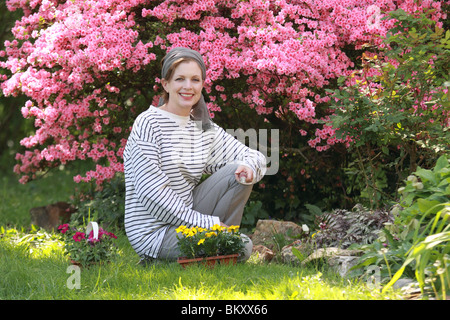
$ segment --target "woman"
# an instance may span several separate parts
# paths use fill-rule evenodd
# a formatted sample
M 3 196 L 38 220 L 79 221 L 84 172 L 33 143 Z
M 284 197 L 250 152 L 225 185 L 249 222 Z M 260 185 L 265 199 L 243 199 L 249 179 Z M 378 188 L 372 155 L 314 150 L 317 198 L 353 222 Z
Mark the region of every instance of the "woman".
M 176 259 L 179 254 L 175 229 L 181 225 L 209 228 L 216 224 L 227 226 L 240 225 L 244 207 L 252 190 L 252 185 L 261 179 L 265 172 L 266 161 L 264 155 L 245 146 L 211 121 L 202 94 L 206 73 L 204 61 L 198 52 L 185 48 L 173 48 L 162 60 L 162 77 L 161 81 L 164 91 L 158 107 L 151 106 L 148 110 L 139 115 L 135 121 L 124 152 L 126 187 L 125 228 L 130 242 L 135 251 L 145 260 L 160 259 Z M 249 238 L 242 260 L 247 260 L 253 247 Z M 211 174 L 206 180 L 199 184 L 203 174 Z

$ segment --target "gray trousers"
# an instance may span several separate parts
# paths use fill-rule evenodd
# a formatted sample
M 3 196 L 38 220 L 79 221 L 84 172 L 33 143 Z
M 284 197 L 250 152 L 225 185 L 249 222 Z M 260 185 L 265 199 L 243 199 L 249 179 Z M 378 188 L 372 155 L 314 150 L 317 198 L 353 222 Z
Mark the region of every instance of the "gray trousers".
M 252 190 L 252 185 L 243 185 L 236 181 L 234 173 L 239 165 L 231 164 L 225 166 L 213 174 L 200 184 L 193 190 L 193 209 L 203 214 L 216 216 L 220 218 L 220 221 L 229 226 L 234 225 L 240 225 L 242 218 L 244 208 Z M 170 226 L 165 235 L 158 258 L 171 260 L 179 257 L 180 253 L 177 245 L 176 230 L 180 226 Z M 252 242 L 247 236 L 242 235 L 247 241 L 245 247 L 245 252 L 239 261 L 245 261 L 250 257 L 252 250 Z

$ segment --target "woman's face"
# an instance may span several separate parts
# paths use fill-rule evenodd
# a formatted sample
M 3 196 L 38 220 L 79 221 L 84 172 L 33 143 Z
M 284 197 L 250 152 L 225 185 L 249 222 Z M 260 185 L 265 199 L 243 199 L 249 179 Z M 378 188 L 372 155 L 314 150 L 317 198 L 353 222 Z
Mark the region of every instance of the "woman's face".
M 199 100 L 201 96 L 203 85 L 202 72 L 198 64 L 194 61 L 187 61 L 181 63 L 176 67 L 170 80 L 162 79 L 161 82 L 165 91 L 169 94 L 169 99 L 165 106 L 167 110 L 176 114 L 185 116 L 189 115 L 191 109 Z

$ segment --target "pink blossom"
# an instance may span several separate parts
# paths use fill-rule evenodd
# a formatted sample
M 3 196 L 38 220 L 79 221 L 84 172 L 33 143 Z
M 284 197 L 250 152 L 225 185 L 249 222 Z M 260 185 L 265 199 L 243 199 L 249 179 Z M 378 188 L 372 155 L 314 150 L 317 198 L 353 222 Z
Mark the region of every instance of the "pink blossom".
M 326 103 L 331 96 L 321 93 L 338 77 L 359 72 L 345 52 L 345 48 L 363 49 L 365 45 L 382 46 L 381 39 L 393 24 L 391 20 L 380 20 L 375 24 L 367 24 L 373 13 L 368 8 L 376 3 L 383 15 L 400 7 L 407 12 L 425 12 L 432 8 L 436 9 L 431 16 L 436 21 L 445 19 L 441 1 L 348 0 L 289 1 L 285 0 L 198 0 L 192 1 L 170 0 L 155 1 L 139 0 L 83 0 L 61 1 L 39 0 L 6 0 L 8 10 L 22 10 L 24 14 L 12 29 L 14 40 L 5 42 L 5 49 L 0 52 L 0 68 L 6 69 L 0 78 L 0 86 L 5 96 L 25 96 L 29 99 L 21 109 L 22 116 L 34 122 L 36 132 L 20 141 L 27 150 L 16 156 L 17 163 L 13 170 L 22 176 L 19 181 L 26 183 L 40 170 L 72 161 L 89 159 L 101 164 L 94 169 L 75 176 L 74 181 L 81 182 L 96 181 L 99 185 L 123 170 L 123 150 L 134 119 L 145 107 L 159 100 L 160 81 L 156 66 L 165 52 L 176 46 L 186 46 L 199 51 L 203 55 L 207 69 L 205 91 L 212 96 L 207 105 L 212 115 L 238 103 L 253 109 L 261 116 L 269 114 L 282 118 L 287 113 L 293 114 L 304 126 L 299 135 L 311 137 L 307 145 L 322 152 L 339 143 L 347 145 L 351 138 L 340 140 L 334 136 L 335 130 L 327 124 Z M 417 105 L 417 112 L 421 112 L 426 105 Z M 230 80 L 240 86 L 229 88 Z

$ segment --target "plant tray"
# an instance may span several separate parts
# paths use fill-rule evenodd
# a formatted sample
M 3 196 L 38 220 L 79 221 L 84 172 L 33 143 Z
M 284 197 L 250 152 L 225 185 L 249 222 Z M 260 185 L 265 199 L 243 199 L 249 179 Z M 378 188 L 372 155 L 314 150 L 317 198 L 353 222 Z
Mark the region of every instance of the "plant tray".
M 191 258 L 191 259 L 183 257 L 178 258 L 177 261 L 180 265 L 184 268 L 191 265 L 196 265 L 201 264 L 209 268 L 214 268 L 217 264 L 226 265 L 235 265 L 237 262 L 238 254 L 233 254 L 231 255 L 226 255 L 209 257 L 195 258 Z

